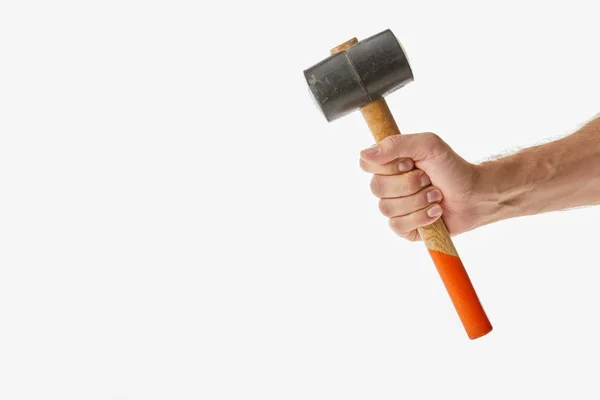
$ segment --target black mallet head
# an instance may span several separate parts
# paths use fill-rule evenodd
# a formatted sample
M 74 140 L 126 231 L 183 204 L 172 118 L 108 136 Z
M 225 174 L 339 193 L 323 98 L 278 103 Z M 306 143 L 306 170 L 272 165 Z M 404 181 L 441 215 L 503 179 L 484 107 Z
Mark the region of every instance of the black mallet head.
M 326 118 L 330 122 L 364 106 L 402 87 L 414 79 L 410 65 L 401 45 L 389 29 L 358 42 L 345 50 L 332 55 L 304 71 L 304 75 L 315 102 Z

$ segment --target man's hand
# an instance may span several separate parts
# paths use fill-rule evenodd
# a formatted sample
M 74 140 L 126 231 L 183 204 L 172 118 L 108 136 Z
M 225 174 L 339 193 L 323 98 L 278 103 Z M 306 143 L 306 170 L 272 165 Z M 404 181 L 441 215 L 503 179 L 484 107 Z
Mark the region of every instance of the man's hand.
M 459 156 L 441 139 L 433 133 L 426 133 L 390 136 L 375 146 L 361 152 L 360 164 L 363 170 L 374 174 L 371 185 L 372 192 L 380 199 L 380 211 L 390 219 L 390 225 L 397 234 L 412 241 L 420 239 L 416 228 L 431 224 L 443 214 L 445 223 L 451 236 L 500 220 L 577 207 L 600 204 L 600 117 L 596 117 L 573 133 L 556 141 L 524 149 L 518 153 L 476 165 L 468 162 Z
M 379 206 L 381 213 L 390 219 L 390 226 L 396 234 L 411 241 L 420 240 L 417 228 L 431 224 L 443 214 L 445 223 L 451 235 L 456 235 L 475 228 L 483 223 L 482 212 L 478 206 L 479 201 L 476 189 L 480 174 L 477 166 L 466 161 L 457 154 L 439 137 L 432 133 L 420 133 L 389 136 L 375 146 L 361 152 L 360 166 L 365 171 L 374 174 L 371 183 L 371 189 L 374 195 L 380 199 Z

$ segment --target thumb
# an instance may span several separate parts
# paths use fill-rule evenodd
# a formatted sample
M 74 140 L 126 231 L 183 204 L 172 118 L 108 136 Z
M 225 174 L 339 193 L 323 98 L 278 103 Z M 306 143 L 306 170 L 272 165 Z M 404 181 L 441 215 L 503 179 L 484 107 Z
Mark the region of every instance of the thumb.
M 389 136 L 373 146 L 362 151 L 360 155 L 365 161 L 376 164 L 385 164 L 399 158 L 409 158 L 415 161 L 423 160 L 435 157 L 443 152 L 445 144 L 440 137 L 432 133 L 418 133 L 414 134 L 400 134 Z

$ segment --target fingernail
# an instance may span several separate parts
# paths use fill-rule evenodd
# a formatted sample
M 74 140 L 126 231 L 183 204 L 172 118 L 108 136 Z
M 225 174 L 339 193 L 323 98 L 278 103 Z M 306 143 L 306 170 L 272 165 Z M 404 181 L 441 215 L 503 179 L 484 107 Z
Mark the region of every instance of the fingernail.
M 431 183 L 430 179 L 426 174 L 422 174 L 421 178 L 420 176 L 420 181 L 421 187 L 424 187 L 430 184 Z
M 433 190 L 429 191 L 426 195 L 426 198 L 429 203 L 433 203 L 438 201 L 441 200 L 442 196 L 440 191 L 436 189 L 437 190 Z
M 437 217 L 441 215 L 442 213 L 442 209 L 439 205 L 435 205 L 428 209 L 427 211 L 427 215 L 431 218 Z
M 364 150 L 361 153 L 364 155 L 371 156 L 376 154 L 380 151 L 379 150 L 378 146 L 374 145 L 374 146 Z
M 399 162 L 397 167 L 400 172 L 407 172 L 411 170 L 413 166 L 412 162 L 409 160 L 406 159 Z

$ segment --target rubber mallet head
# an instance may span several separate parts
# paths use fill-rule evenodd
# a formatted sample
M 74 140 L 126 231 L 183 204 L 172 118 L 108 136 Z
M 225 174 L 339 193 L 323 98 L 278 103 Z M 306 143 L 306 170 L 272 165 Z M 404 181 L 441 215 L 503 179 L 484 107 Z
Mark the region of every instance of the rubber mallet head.
M 304 75 L 316 104 L 320 109 L 328 121 L 332 121 L 364 106 L 396 90 L 413 81 L 413 74 L 407 58 L 400 44 L 390 29 L 384 31 L 359 42 L 354 40 L 355 44 L 346 43 L 346 50 L 338 49 L 331 50 L 334 54 L 304 71 Z

